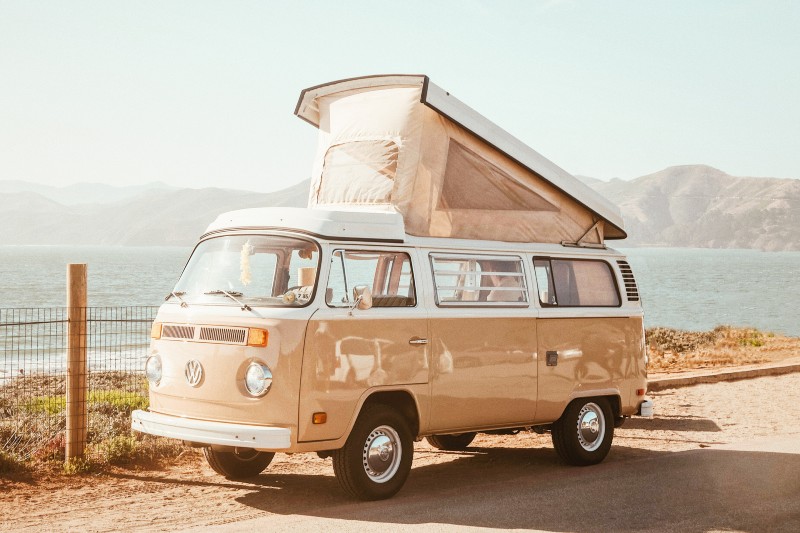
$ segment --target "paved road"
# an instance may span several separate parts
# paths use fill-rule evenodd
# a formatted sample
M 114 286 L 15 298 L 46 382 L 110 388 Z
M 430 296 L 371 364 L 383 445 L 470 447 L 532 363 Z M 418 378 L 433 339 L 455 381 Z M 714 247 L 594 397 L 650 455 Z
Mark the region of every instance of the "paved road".
M 543 450 L 487 450 L 452 463 L 415 469 L 404 489 L 393 499 L 383 502 L 335 504 L 315 509 L 313 497 L 287 506 L 273 491 L 255 491 L 241 498 L 240 502 L 266 511 L 263 517 L 202 529 L 229 532 L 264 530 L 347 531 L 460 531 L 474 529 L 565 531 L 800 531 L 800 439 L 781 437 L 738 445 L 718 446 L 681 452 L 662 452 L 635 459 L 611 461 L 590 468 L 571 468 L 552 464 L 551 454 Z M 473 476 L 464 480 L 464 469 Z

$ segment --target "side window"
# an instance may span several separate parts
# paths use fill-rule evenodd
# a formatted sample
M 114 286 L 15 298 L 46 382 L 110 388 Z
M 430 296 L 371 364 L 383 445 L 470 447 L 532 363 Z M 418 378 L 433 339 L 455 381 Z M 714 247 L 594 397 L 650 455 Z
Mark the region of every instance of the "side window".
M 612 271 L 608 263 L 598 260 L 581 260 L 536 258 L 534 262 L 534 268 L 540 303 L 545 306 L 572 307 L 616 307 L 620 305 L 620 299 Z
M 409 255 L 402 252 L 335 250 L 331 257 L 332 262 L 326 295 L 326 303 L 332 307 L 349 307 L 353 301 L 352 291 L 355 286 L 365 285 L 371 289 L 373 307 L 412 307 L 416 305 L 416 300 L 413 273 Z
M 555 294 L 553 287 L 552 272 L 549 260 L 534 259 L 534 271 L 537 284 L 540 303 L 547 305 L 557 305 Z
M 498 256 L 492 257 L 447 255 L 443 254 L 431 254 L 430 258 L 433 271 L 437 305 L 441 307 L 454 306 L 526 306 L 528 301 L 527 287 L 521 258 L 514 256 Z

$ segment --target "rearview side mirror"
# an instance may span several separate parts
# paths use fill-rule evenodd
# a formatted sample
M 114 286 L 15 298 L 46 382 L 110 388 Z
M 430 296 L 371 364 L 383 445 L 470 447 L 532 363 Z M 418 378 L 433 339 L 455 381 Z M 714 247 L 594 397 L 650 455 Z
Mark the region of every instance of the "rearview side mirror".
M 370 288 L 366 285 L 358 285 L 353 288 L 353 296 L 354 302 L 352 308 L 357 308 L 361 310 L 366 310 L 372 308 L 372 297 Z

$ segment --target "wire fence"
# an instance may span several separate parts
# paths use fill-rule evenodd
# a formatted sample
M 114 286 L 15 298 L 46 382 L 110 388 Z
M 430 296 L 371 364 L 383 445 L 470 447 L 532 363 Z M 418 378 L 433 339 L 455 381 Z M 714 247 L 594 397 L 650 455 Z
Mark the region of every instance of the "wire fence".
M 148 349 L 150 329 L 158 308 L 150 306 L 129 307 L 91 307 L 72 310 L 72 321 L 80 320 L 81 328 L 77 339 L 69 336 L 70 308 L 0 309 L 0 450 L 22 459 L 59 459 L 64 457 L 68 401 L 84 403 L 89 416 L 77 422 L 89 454 L 98 445 L 115 436 L 129 434 L 131 410 L 147 407 L 147 384 L 143 371 Z M 87 380 L 68 376 L 68 353 L 77 348 L 86 357 Z M 69 382 L 86 383 L 82 390 L 69 390 Z

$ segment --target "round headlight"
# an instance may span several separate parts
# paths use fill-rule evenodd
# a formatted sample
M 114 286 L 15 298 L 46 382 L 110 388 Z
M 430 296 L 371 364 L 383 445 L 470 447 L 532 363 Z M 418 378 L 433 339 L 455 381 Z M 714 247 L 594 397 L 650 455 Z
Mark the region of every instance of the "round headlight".
M 261 396 L 267 393 L 271 387 L 273 376 L 268 366 L 262 363 L 253 362 L 248 367 L 245 376 L 245 387 L 248 393 L 256 397 Z
M 146 360 L 145 369 L 146 378 L 152 385 L 157 386 L 160 382 L 162 378 L 162 364 L 159 355 L 152 355 Z

